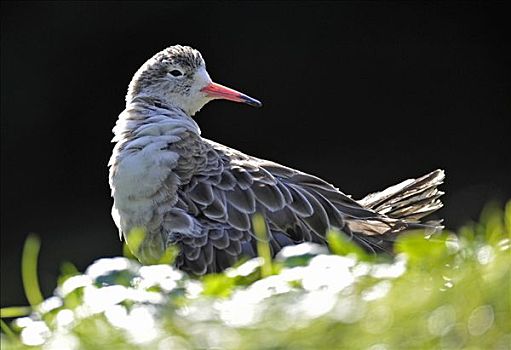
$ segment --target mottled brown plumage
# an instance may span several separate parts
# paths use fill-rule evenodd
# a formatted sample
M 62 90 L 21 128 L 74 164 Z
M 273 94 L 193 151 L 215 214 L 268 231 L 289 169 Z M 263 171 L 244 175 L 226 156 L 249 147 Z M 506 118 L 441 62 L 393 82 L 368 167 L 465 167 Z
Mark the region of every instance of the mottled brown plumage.
M 114 129 L 116 145 L 110 163 L 110 183 L 114 200 L 113 215 L 121 233 L 125 236 L 134 228 L 141 227 L 148 233 L 138 254 L 142 262 L 157 260 L 169 245 L 177 245 L 181 250 L 176 262 L 178 267 L 195 274 L 221 271 L 235 263 L 241 256 L 256 257 L 256 241 L 250 218 L 255 213 L 261 213 L 265 217 L 272 253 L 277 253 L 282 247 L 307 241 L 325 243 L 325 232 L 332 227 L 337 228 L 370 251 L 387 250 L 396 234 L 413 227 L 439 228 L 437 224 L 421 224 L 418 220 L 443 206 L 438 198 L 443 193 L 436 189 L 444 177 L 443 171 L 437 170 L 416 180 L 412 179 L 357 201 L 346 195 L 330 184 L 314 176 L 265 160 L 253 157 L 201 137 L 199 127 L 191 117 L 211 99 L 224 98 L 253 105 L 261 105 L 257 100 L 211 82 L 200 53 L 188 47 L 173 46 L 157 54 L 142 66 L 132 80 L 127 97 L 126 109 L 122 112 Z

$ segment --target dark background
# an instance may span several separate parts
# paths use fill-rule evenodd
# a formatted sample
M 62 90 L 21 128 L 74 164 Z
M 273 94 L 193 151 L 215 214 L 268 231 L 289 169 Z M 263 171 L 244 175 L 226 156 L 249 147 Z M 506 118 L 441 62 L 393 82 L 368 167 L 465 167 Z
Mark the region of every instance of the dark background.
M 196 116 L 204 136 L 262 158 L 266 158 L 318 175 L 358 198 L 409 177 L 415 177 L 437 168 L 446 168 L 445 207 L 439 214 L 451 229 L 477 217 L 486 202 L 511 198 L 509 146 L 511 108 L 509 10 L 503 3 L 384 3 L 380 2 L 304 3 L 119 3 L 1 3 L 1 305 L 25 304 L 19 275 L 21 247 L 28 233 L 34 232 L 42 236 L 40 279 L 46 296 L 52 291 L 60 261 L 71 261 L 82 269 L 99 257 L 121 254 L 121 244 L 110 216 L 111 203 L 106 165 L 111 152 L 111 129 L 124 106 L 125 91 L 133 73 L 149 57 L 170 44 L 188 44 L 202 51 L 213 79 L 264 101 L 262 110 L 227 102 L 213 102 Z

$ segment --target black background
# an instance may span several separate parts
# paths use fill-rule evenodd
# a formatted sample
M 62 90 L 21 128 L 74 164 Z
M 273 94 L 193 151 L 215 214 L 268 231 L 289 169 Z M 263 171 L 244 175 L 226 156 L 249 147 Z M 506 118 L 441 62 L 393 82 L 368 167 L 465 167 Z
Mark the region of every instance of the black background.
M 213 79 L 262 100 L 262 109 L 222 101 L 209 104 L 196 117 L 204 136 L 259 157 L 270 159 L 324 178 L 357 198 L 409 177 L 415 177 L 437 168 L 446 168 L 445 207 L 437 214 L 445 218 L 447 227 L 454 228 L 471 219 L 476 219 L 484 204 L 493 199 L 503 201 L 511 197 L 509 146 L 511 108 L 509 12 L 504 3 L 393 3 L 373 2 L 309 3 L 235 3 L 225 2 L 189 3 L 89 3 L 2 3 L 1 14 L 1 305 L 25 304 L 19 275 L 22 244 L 28 233 L 37 232 L 42 238 L 40 277 L 45 294 L 51 293 L 60 262 L 68 260 L 83 268 L 96 258 L 120 254 L 121 246 L 110 213 L 111 204 L 106 165 L 111 152 L 111 129 L 124 106 L 124 95 L 131 76 L 145 60 L 166 46 L 183 43 L 201 50 Z

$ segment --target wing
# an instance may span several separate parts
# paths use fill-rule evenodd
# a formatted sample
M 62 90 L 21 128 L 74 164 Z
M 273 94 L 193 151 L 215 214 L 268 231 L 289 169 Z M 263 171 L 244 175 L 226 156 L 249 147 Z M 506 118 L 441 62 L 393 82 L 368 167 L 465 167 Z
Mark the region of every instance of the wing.
M 285 246 L 307 241 L 323 243 L 327 229 L 331 227 L 336 227 L 349 234 L 353 234 L 348 223 L 351 219 L 363 221 L 373 220 L 384 226 L 382 232 L 390 229 L 381 215 L 370 209 L 365 208 L 330 184 L 314 176 L 268 161 L 254 158 L 222 145 L 203 139 L 207 147 L 201 154 L 201 167 L 179 191 L 179 206 L 197 219 L 202 227 L 203 233 L 200 237 L 185 237 L 181 242 L 183 253 L 177 262 L 180 267 L 198 274 L 220 271 L 231 265 L 242 255 L 250 257 L 256 256 L 256 237 L 252 229 L 251 216 L 255 213 L 261 213 L 265 219 L 271 249 L 274 254 Z M 363 244 L 367 239 L 356 236 Z

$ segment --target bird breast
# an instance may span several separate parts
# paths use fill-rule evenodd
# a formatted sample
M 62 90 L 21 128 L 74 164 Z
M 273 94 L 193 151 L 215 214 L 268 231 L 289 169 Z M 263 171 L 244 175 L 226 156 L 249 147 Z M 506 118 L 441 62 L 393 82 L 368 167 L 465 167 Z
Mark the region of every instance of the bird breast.
M 181 116 L 163 114 L 156 110 L 154 114 L 141 113 L 136 109 L 131 108 L 122 113 L 114 129 L 116 145 L 109 163 L 110 169 L 110 185 L 114 202 L 112 211 L 119 229 L 125 234 L 135 227 L 142 227 L 150 231 L 159 231 L 163 217 L 164 212 L 170 210 L 177 201 L 177 190 L 180 183 L 176 170 L 180 157 L 178 153 L 170 149 L 173 144 L 181 140 L 182 136 L 189 128 L 187 119 L 180 123 Z

